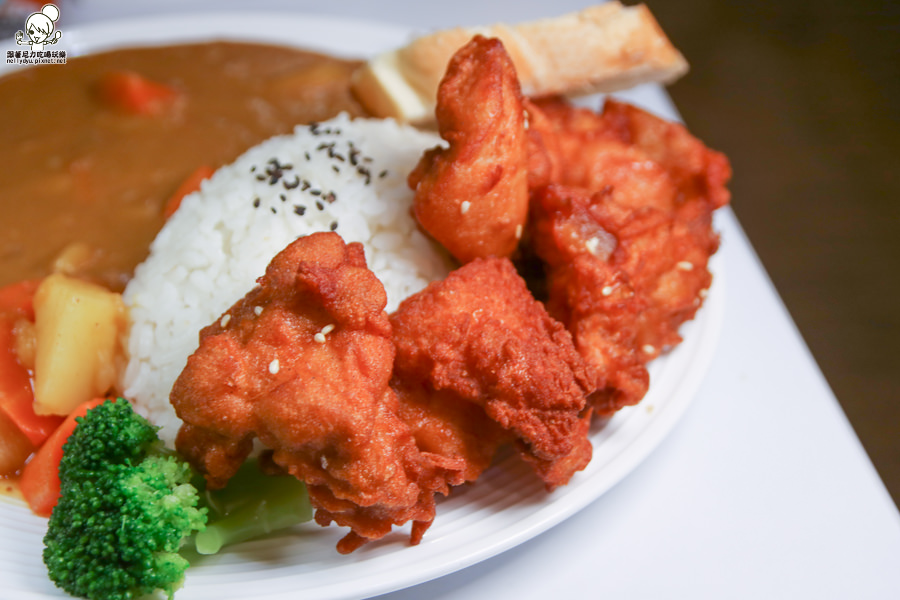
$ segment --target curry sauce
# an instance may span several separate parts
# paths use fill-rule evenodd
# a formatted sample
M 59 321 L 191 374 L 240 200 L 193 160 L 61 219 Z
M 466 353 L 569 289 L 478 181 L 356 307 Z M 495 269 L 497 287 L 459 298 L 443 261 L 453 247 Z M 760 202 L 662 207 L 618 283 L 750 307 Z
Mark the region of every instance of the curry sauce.
M 146 257 L 150 243 L 162 225 L 164 205 L 181 183 L 202 165 L 215 168 L 232 161 L 245 150 L 271 136 L 292 131 L 297 124 L 327 119 L 344 110 L 355 116 L 364 113 L 349 91 L 349 76 L 359 63 L 290 48 L 233 42 L 206 43 L 121 50 L 71 59 L 65 64 L 22 69 L 0 79 L 0 207 L 0 285 L 45 275 L 61 262 L 64 269 L 117 290 L 124 288 L 136 265 Z M 110 72 L 132 72 L 176 91 L 177 102 L 156 114 L 134 114 L 108 104 L 99 92 L 101 82 Z

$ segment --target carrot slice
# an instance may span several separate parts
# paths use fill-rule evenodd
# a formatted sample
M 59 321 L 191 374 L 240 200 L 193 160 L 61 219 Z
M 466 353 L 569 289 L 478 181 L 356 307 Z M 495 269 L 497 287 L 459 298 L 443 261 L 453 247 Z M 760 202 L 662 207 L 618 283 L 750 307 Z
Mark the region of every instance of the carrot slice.
M 37 415 L 34 411 L 34 395 L 28 371 L 20 364 L 13 348 L 14 340 L 13 329 L 14 321 L 8 317 L 0 316 L 0 408 L 6 415 L 35 446 L 39 446 L 60 424 L 65 417 L 53 415 Z
M 107 105 L 130 114 L 149 116 L 159 115 L 174 106 L 179 97 L 178 92 L 172 88 L 144 77 L 134 71 L 114 71 L 104 75 L 99 83 L 99 95 L 102 102 Z
M 21 432 L 13 421 L 0 410 L 0 477 L 12 476 L 21 471 L 22 467 L 34 450 L 34 446 L 25 435 Z
M 40 279 L 32 279 L 19 282 L 7 285 L 0 288 L 0 314 L 23 318 L 34 321 L 34 316 L 33 299 L 36 291 L 42 280 Z
M 164 209 L 164 217 L 167 221 L 179 207 L 184 197 L 200 189 L 202 182 L 212 176 L 214 172 L 214 168 L 204 165 L 199 167 L 188 176 L 179 186 L 166 203 Z
M 21 492 L 32 511 L 39 516 L 49 517 L 58 501 L 60 493 L 59 465 L 63 455 L 63 447 L 77 425 L 76 418 L 84 416 L 90 409 L 104 402 L 106 398 L 97 398 L 82 404 L 66 417 L 62 423 L 32 457 L 23 469 L 19 482 Z
M 64 418 L 59 416 L 40 416 L 35 414 L 33 405 L 34 399 L 29 373 L 19 362 L 14 349 L 15 340 L 13 330 L 16 319 L 22 318 L 34 321 L 33 297 L 41 279 L 18 282 L 0 288 L 0 409 L 19 429 L 35 447 L 39 446 L 60 424 Z

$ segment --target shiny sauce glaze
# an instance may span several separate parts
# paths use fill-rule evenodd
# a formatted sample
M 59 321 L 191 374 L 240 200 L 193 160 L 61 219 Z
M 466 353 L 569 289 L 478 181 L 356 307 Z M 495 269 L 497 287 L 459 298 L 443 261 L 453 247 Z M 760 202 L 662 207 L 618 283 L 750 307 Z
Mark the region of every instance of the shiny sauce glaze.
M 163 207 L 181 183 L 201 166 L 217 167 L 229 163 L 248 148 L 273 135 L 290 132 L 297 124 L 326 119 L 344 110 L 356 116 L 364 113 L 349 91 L 349 76 L 359 63 L 289 48 L 234 42 L 207 43 L 127 49 L 71 59 L 65 64 L 28 68 L 0 78 L 0 137 L 0 285 L 44 275 L 57 267 L 119 291 L 124 288 L 136 265 L 146 257 L 149 245 L 164 222 Z M 176 91 L 176 101 L 157 114 L 133 114 L 103 99 L 103 79 L 116 72 L 134 73 Z

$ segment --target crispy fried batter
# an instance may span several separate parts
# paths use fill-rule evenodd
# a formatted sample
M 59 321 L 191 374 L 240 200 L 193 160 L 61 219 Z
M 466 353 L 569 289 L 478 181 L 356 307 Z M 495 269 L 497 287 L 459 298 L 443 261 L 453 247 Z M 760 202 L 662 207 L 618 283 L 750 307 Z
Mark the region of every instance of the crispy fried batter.
M 573 336 L 577 349 L 593 368 L 597 392 L 590 398 L 598 414 L 609 414 L 624 406 L 635 404 L 645 395 L 649 384 L 649 375 L 635 345 L 640 315 L 648 306 L 647 299 L 636 293 L 627 274 L 611 260 L 619 242 L 591 213 L 592 197 L 582 190 L 553 185 L 535 192 L 533 199 L 533 239 L 536 250 L 548 263 L 548 310 L 567 325 Z
M 383 286 L 367 268 L 361 244 L 345 244 L 336 233 L 321 233 L 298 239 L 273 259 L 257 286 L 200 335 L 200 344 L 174 385 L 170 399 L 183 423 L 175 445 L 206 477 L 211 488 L 224 485 L 251 451 L 254 437 L 271 450 L 271 459 L 283 470 L 306 482 L 319 524 L 334 521 L 353 530 L 337 547 L 347 553 L 367 540 L 384 536 L 394 525 L 416 520 L 419 537 L 434 516 L 433 494 L 424 480 L 421 458 L 408 427 L 398 417 L 398 399 L 389 385 L 394 354 Z
M 676 212 L 679 219 L 688 223 L 698 220 L 701 227 L 709 226 L 712 211 L 729 203 L 730 193 L 726 185 L 732 174 L 729 161 L 723 154 L 708 148 L 681 124 L 664 120 L 634 106 L 608 98 L 601 113 L 577 107 L 558 97 L 526 100 L 530 126 L 528 130 L 529 165 L 529 189 L 534 190 L 552 183 L 598 192 L 614 192 L 616 202 L 634 209 L 650 207 Z
M 709 216 L 712 211 L 727 205 L 731 197 L 727 185 L 731 175 L 731 166 L 726 156 L 707 147 L 681 124 L 664 120 L 627 103 L 610 100 L 605 103 L 602 116 L 619 139 L 639 149 L 669 174 L 681 194 L 675 203 L 681 220 L 690 221 L 692 217 Z M 691 207 L 699 203 L 703 208 Z
M 680 342 L 679 326 L 694 316 L 712 279 L 706 264 L 718 246 L 718 237 L 712 228 L 712 211 L 728 202 L 726 183 L 731 173 L 727 159 L 692 137 L 683 126 L 665 121 L 632 106 L 609 100 L 600 115 L 553 98 L 528 103 L 531 201 L 530 235 L 536 252 L 548 265 L 549 310 L 568 325 L 580 351 L 598 372 L 600 392 L 593 399 L 597 414 L 607 414 L 640 400 L 647 388 L 648 379 L 643 364 Z
M 528 210 L 525 128 L 523 102 L 514 66 L 499 40 L 476 36 L 455 54 L 439 87 L 436 113 L 440 134 L 450 145 L 445 149 L 436 148 L 427 152 L 409 178 L 409 185 L 415 190 L 414 211 L 419 223 L 456 258 L 463 263 L 478 257 L 511 255 L 520 241 Z
M 585 190 L 593 193 L 614 191 L 617 203 L 636 208 L 651 206 L 668 211 L 677 193 L 675 184 L 664 168 L 649 158 L 643 150 L 630 142 L 616 126 L 621 124 L 610 119 L 610 113 L 599 114 L 587 109 L 574 107 L 563 99 L 553 97 L 527 103 L 531 125 L 528 132 L 531 164 L 529 186 L 532 191 L 553 184 Z M 606 103 L 607 109 L 621 104 L 611 100 Z
M 592 451 L 583 424 L 587 394 L 591 392 L 591 378 L 567 331 L 532 296 L 508 259 L 476 259 L 406 300 L 391 317 L 396 348 L 395 377 L 407 382 L 418 382 L 428 390 L 440 393 L 442 405 L 465 402 L 480 406 L 489 417 L 515 438 L 520 453 L 531 461 L 549 489 L 566 483 L 574 472 L 585 467 Z
M 434 390 L 426 381 L 410 381 L 396 376 L 391 384 L 400 399 L 400 417 L 410 428 L 418 447 L 434 476 L 431 481 L 435 492 L 448 496 L 451 487 L 474 481 L 489 467 L 500 446 L 512 437 L 504 428 L 490 418 L 480 405 L 467 401 L 451 390 Z

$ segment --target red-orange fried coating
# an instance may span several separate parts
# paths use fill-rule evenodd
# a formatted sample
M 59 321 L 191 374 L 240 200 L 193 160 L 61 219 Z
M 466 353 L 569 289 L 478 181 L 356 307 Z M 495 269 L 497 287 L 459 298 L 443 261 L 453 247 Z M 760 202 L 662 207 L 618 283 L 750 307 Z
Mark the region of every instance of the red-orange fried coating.
M 533 241 L 537 251 L 548 264 L 548 310 L 566 324 L 573 336 L 577 349 L 592 367 L 597 391 L 591 399 L 598 414 L 609 414 L 624 406 L 635 404 L 645 395 L 649 385 L 649 375 L 643 360 L 636 350 L 638 323 L 641 313 L 648 308 L 648 300 L 636 292 L 626 273 L 613 263 L 612 256 L 618 245 L 617 240 L 590 211 L 592 198 L 584 191 L 558 186 L 548 186 L 535 193 L 533 199 Z
M 200 331 L 200 344 L 174 385 L 170 399 L 183 423 L 175 444 L 215 489 L 225 484 L 251 451 L 254 437 L 271 451 L 271 459 L 279 468 L 306 482 L 319 524 L 334 522 L 352 529 L 337 548 L 348 553 L 366 541 L 384 536 L 394 525 L 413 520 L 418 538 L 434 516 L 433 493 L 420 485 L 425 481 L 420 456 L 408 426 L 398 417 L 398 399 L 389 385 L 394 355 L 384 287 L 367 268 L 361 244 L 346 244 L 334 233 L 320 233 L 298 239 L 273 259 L 257 286 L 213 324 Z
M 549 489 L 566 483 L 575 472 L 585 467 L 592 453 L 584 425 L 586 397 L 591 391 L 591 376 L 563 326 L 549 316 L 541 304 L 534 299 L 508 259 L 492 258 L 472 261 L 404 301 L 391 317 L 396 348 L 395 378 L 408 383 L 418 382 L 425 390 L 439 393 L 440 406 L 454 406 L 450 412 L 465 410 L 456 403 L 472 403 L 480 408 L 515 440 L 519 453 L 533 464 Z M 443 408 L 429 409 L 431 415 L 438 417 Z
M 578 348 L 597 372 L 600 391 L 592 398 L 597 414 L 607 414 L 641 399 L 649 383 L 643 364 L 681 342 L 678 327 L 694 316 L 711 281 L 707 260 L 718 248 L 718 237 L 712 228 L 712 212 L 728 202 L 727 181 L 731 172 L 726 157 L 705 147 L 681 125 L 665 121 L 632 106 L 610 100 L 600 115 L 553 98 L 528 103 L 531 201 L 530 237 L 536 252 L 547 265 L 550 311 L 569 326 Z
M 415 191 L 414 210 L 418 223 L 463 263 L 478 257 L 512 255 L 522 234 L 528 210 L 525 131 L 523 101 L 514 65 L 499 40 L 476 36 L 453 56 L 438 91 L 436 115 L 440 134 L 448 143 L 447 149 L 436 148 L 427 152 L 409 178 L 409 184 Z
M 731 166 L 726 156 L 707 147 L 681 124 L 664 120 L 629 104 L 612 100 L 605 103 L 602 116 L 619 139 L 639 149 L 668 173 L 678 189 L 680 194 L 675 204 L 682 220 L 689 221 L 691 217 L 704 215 L 709 218 L 711 211 L 725 206 L 730 201 L 730 192 L 726 186 L 731 176 Z M 694 204 L 704 205 L 703 209 L 690 210 Z
M 400 417 L 409 427 L 426 464 L 433 474 L 432 484 L 435 492 L 448 496 L 451 487 L 474 481 L 489 467 L 500 446 L 512 437 L 504 428 L 490 418 L 480 405 L 461 399 L 453 390 L 434 390 L 426 381 L 408 381 L 395 376 L 392 384 L 400 400 Z
M 726 186 L 731 174 L 730 163 L 723 154 L 708 148 L 681 124 L 664 120 L 634 106 L 608 98 L 601 113 L 577 107 L 557 97 L 526 101 L 529 118 L 528 140 L 529 156 L 529 187 L 532 191 L 552 183 L 594 192 L 614 192 L 616 202 L 635 209 L 649 207 L 676 212 L 681 220 L 687 223 L 699 218 L 706 226 L 713 211 L 727 204 L 731 196 Z

